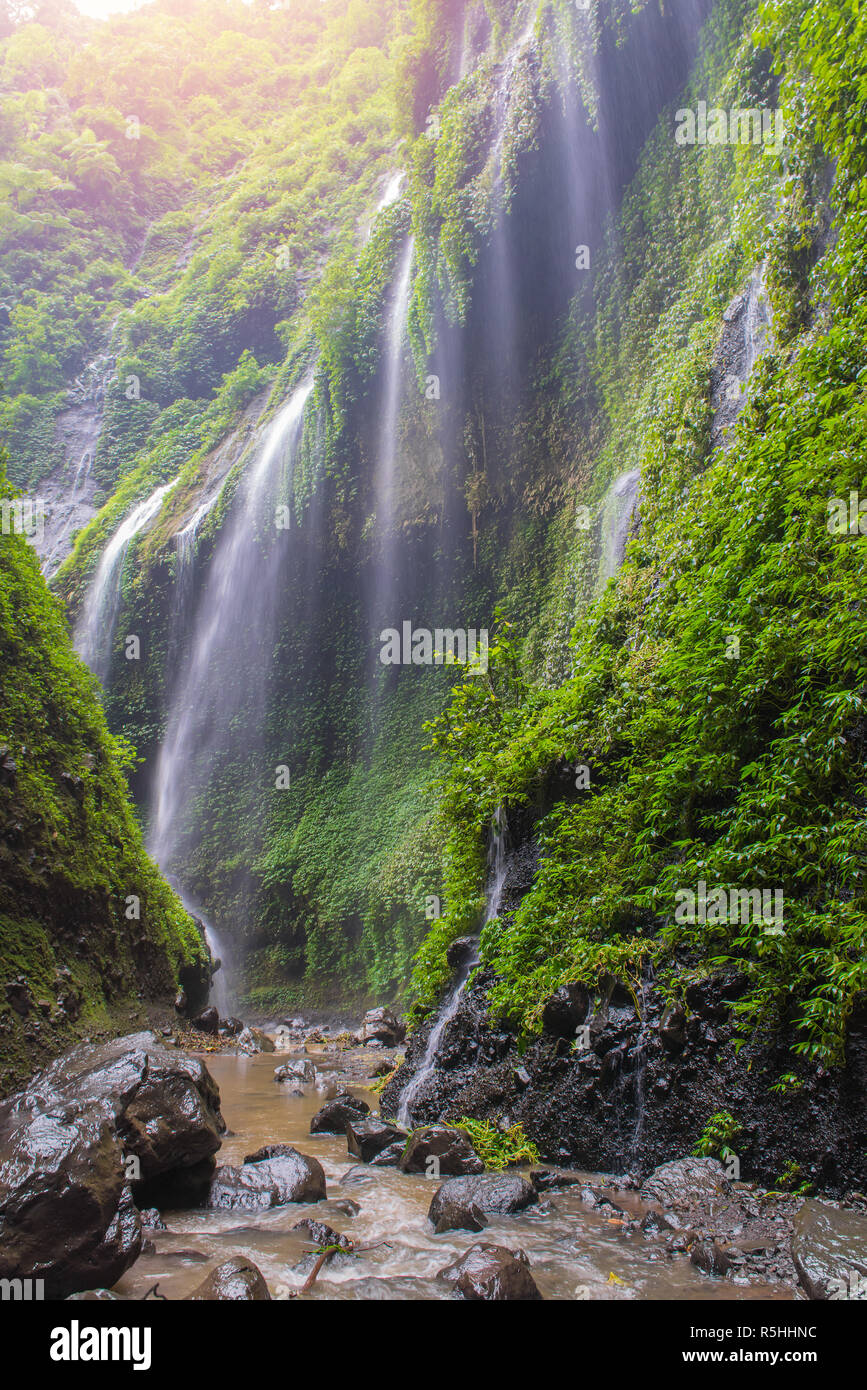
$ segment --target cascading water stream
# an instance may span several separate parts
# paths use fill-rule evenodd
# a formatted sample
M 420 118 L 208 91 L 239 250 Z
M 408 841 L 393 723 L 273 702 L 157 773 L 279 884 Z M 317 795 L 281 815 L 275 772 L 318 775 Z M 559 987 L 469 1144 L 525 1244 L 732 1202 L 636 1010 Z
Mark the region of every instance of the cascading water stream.
M 154 778 L 149 849 L 165 871 L 171 868 L 176 858 L 176 840 L 182 818 L 187 817 L 220 752 L 242 701 L 254 702 L 261 723 L 265 676 L 263 657 L 276 607 L 278 570 L 270 562 L 276 550 L 274 519 L 267 509 L 279 479 L 285 452 L 293 464 L 301 436 L 304 408 L 313 386 L 312 375 L 299 386 L 268 428 L 261 452 L 241 485 L 240 493 L 221 531 L 197 609 L 192 641 L 182 676 L 172 698 Z M 254 671 L 244 659 L 245 644 L 257 659 Z M 264 552 L 257 542 L 261 533 L 271 544 Z
M 424 1088 L 435 1067 L 439 1045 L 446 1028 L 457 1012 L 472 971 L 479 962 L 478 944 L 459 973 L 458 978 L 446 997 L 429 1035 L 424 1054 L 415 1073 L 402 1092 L 398 1109 L 398 1122 L 406 1126 L 412 1123 L 411 1106 Z M 506 876 L 507 823 L 502 807 L 498 807 L 495 817 L 488 859 L 488 880 L 484 925 L 493 920 L 499 912 Z
M 395 600 L 395 580 L 394 571 L 396 547 L 393 532 L 396 511 L 395 498 L 395 485 L 397 474 L 397 440 L 402 393 L 403 361 L 414 250 L 414 237 L 408 236 L 400 254 L 386 329 L 380 429 L 377 444 L 375 490 L 376 518 L 381 547 L 376 569 L 373 620 L 377 631 L 387 617 L 389 627 L 398 619 L 390 611 L 390 604 Z
M 177 483 L 176 479 L 161 486 L 149 497 L 138 505 L 121 524 L 106 546 L 87 594 L 73 637 L 74 646 L 94 674 L 104 682 L 108 675 L 114 631 L 120 606 L 123 567 L 130 542 L 157 514 L 165 497 Z
M 640 471 L 635 469 L 618 476 L 609 489 L 604 500 L 602 512 L 601 554 L 599 579 L 601 588 L 617 573 L 623 561 L 627 539 L 637 500 L 640 477 Z

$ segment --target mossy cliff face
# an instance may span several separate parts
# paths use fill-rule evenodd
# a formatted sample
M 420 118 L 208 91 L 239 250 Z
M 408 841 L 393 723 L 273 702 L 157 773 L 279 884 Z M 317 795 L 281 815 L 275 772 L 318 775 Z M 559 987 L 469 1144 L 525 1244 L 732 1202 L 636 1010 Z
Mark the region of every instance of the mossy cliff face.
M 441 785 L 447 834 L 446 913 L 424 943 L 416 975 L 417 1012 L 429 1010 L 450 975 L 444 950 L 476 914 L 483 885 L 483 846 L 494 809 L 503 804 L 539 858 L 532 886 L 482 936 L 482 961 L 491 969 L 489 1006 L 527 1036 L 541 1030 L 545 1000 L 563 984 L 603 992 L 614 978 L 639 1001 L 650 973 L 677 1006 L 708 973 L 730 972 L 735 1052 L 754 1034 L 786 1045 L 770 1083 L 782 1094 L 847 1061 L 847 1032 L 865 988 L 865 602 L 863 497 L 865 485 L 864 389 L 867 274 L 863 233 L 865 123 L 856 95 L 863 80 L 863 18 L 849 5 L 769 4 L 757 13 L 718 6 L 683 106 L 781 108 L 787 133 L 782 155 L 760 147 L 677 144 L 674 112 L 666 113 L 639 166 L 605 256 L 595 325 L 575 320 L 604 403 L 600 459 L 640 470 L 639 517 L 621 574 L 595 605 L 574 607 L 589 540 L 579 535 L 549 612 L 575 617 L 567 679 L 544 685 L 518 661 L 514 629 L 503 624 L 485 694 L 466 682 L 434 734 L 446 765 Z M 783 903 L 783 912 L 742 910 L 743 891 Z
M 45 587 L 34 551 L 23 535 L 0 535 L 0 954 L 2 1062 L 0 1090 L 6 1091 L 83 1033 L 127 1029 L 152 1006 L 170 1010 L 179 987 L 185 989 L 192 1004 L 207 997 L 210 962 L 198 930 L 145 854 L 122 768 L 132 752 L 108 732 L 95 681 L 71 649 L 62 608 Z M 0 462 L 0 499 L 13 496 Z
M 291 347 L 275 377 L 244 358 L 199 422 L 196 448 L 152 529 L 131 546 L 124 572 L 106 706 L 112 727 L 134 739 L 146 760 L 134 781 L 143 808 L 152 803 L 159 742 L 191 647 L 208 569 L 258 437 L 225 433 L 243 409 L 262 414 L 262 431 L 307 361 L 316 366 L 299 458 L 280 498 L 292 513 L 293 533 L 278 560 L 262 541 L 278 599 L 276 622 L 257 664 L 265 670 L 267 715 L 261 718 L 241 662 L 213 679 L 231 682 L 237 713 L 215 753 L 200 761 L 172 851 L 172 872 L 245 956 L 248 997 L 259 1007 L 395 996 L 405 990 L 411 959 L 442 896 L 441 839 L 423 724 L 440 712 L 453 678 L 446 669 L 388 669 L 379 664 L 380 630 L 409 621 L 427 628 L 490 628 L 496 603 L 505 597 L 535 662 L 562 659 L 569 626 L 547 636 L 542 619 L 570 541 L 573 488 L 580 479 L 599 503 L 607 480 L 594 477 L 594 394 L 582 349 L 563 343 L 563 331 L 577 284 L 586 310 L 593 300 L 574 263 L 578 236 L 596 245 L 660 108 L 686 76 L 703 8 L 685 3 L 673 16 L 601 10 L 585 33 L 567 9 L 507 6 L 494 25 L 421 6 L 413 21 L 418 47 L 397 50 L 398 111 L 407 145 L 395 158 L 407 169 L 401 196 L 375 219 L 370 237 L 343 237 L 286 328 Z M 135 497 L 165 478 L 175 455 L 167 447 L 148 451 L 56 579 L 75 616 L 103 540 Z M 410 236 L 413 250 L 395 429 L 395 481 L 388 498 L 380 488 L 390 317 Z M 180 584 L 177 535 L 227 478 L 223 493 L 199 525 L 192 562 Z M 628 76 L 646 44 L 665 47 L 668 56 L 636 100 Z M 131 632 L 142 638 L 143 661 L 126 662 L 123 639 Z M 275 788 L 276 767 L 291 767 L 291 792 Z M 463 32 L 465 79 L 454 87 Z M 507 306 L 502 279 L 504 254 L 509 262 Z
M 781 1027 L 807 1066 L 839 1064 L 863 977 L 863 538 L 828 530 L 828 504 L 864 487 L 862 385 L 864 313 L 861 21 L 849 4 L 668 4 L 418 6 L 364 35 L 387 63 L 393 111 L 363 81 L 349 126 L 335 124 L 309 190 L 326 199 L 314 265 L 296 246 L 295 300 L 279 299 L 254 234 L 292 210 L 268 185 L 266 148 L 234 167 L 230 188 L 208 187 L 207 239 L 236 216 L 244 236 L 201 282 L 234 306 L 231 264 L 278 317 L 280 349 L 260 343 L 241 314 L 217 374 L 176 401 L 187 349 L 201 363 L 209 323 L 188 273 L 157 261 L 166 299 L 136 308 L 130 334 L 162 383 L 158 417 L 136 441 L 116 493 L 55 582 L 75 616 L 105 540 L 134 501 L 177 474 L 179 481 L 149 531 L 132 542 L 124 569 L 105 706 L 112 728 L 133 738 L 145 758 L 134 785 L 145 814 L 152 802 L 158 750 L 192 646 L 209 568 L 266 425 L 307 368 L 316 376 L 297 459 L 276 496 L 292 518 L 282 540 L 257 534 L 275 616 L 251 682 L 244 663 L 214 673 L 232 684 L 234 718 L 196 766 L 171 853 L 174 872 L 244 956 L 247 997 L 260 1007 L 413 995 L 417 1017 L 433 1009 L 448 978 L 447 944 L 481 924 L 489 823 L 501 804 L 540 865 L 521 902 L 485 929 L 482 956 L 493 973 L 490 1004 L 525 1034 L 537 1031 L 545 998 L 561 984 L 617 978 L 636 991 L 651 968 L 675 1000 L 699 977 L 726 968 L 746 979 L 736 1009 L 746 1027 Z M 447 668 L 383 668 L 377 634 L 404 621 L 427 627 L 496 627 L 488 676 L 457 684 Z M 691 922 L 674 915 L 680 895 L 700 886 L 784 894 L 783 932 L 704 913 Z M 784 115 L 786 142 L 688 144 L 676 136 L 701 105 Z M 392 316 L 411 240 L 398 406 L 391 420 L 395 478 L 383 480 Z M 374 216 L 385 172 L 406 170 L 395 201 Z M 188 555 L 178 536 L 210 501 Z M 165 307 L 179 353 L 159 353 Z M 125 660 L 125 635 L 141 637 L 143 660 Z M 291 768 L 291 788 L 274 785 L 278 766 Z M 118 396 L 112 439 L 126 429 Z

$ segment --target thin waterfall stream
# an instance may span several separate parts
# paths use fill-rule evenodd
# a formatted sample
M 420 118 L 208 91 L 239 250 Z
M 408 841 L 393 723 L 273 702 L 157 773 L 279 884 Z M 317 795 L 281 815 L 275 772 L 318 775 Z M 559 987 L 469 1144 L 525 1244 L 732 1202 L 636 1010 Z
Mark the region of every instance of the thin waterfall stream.
M 402 1093 L 398 1110 L 398 1122 L 403 1125 L 412 1124 L 412 1106 L 424 1089 L 436 1066 L 438 1051 L 445 1030 L 457 1012 L 472 971 L 479 964 L 478 940 L 468 959 L 460 969 L 458 977 L 445 999 L 429 1035 L 424 1054 L 415 1073 Z M 488 858 L 488 882 L 483 926 L 497 917 L 500 908 L 506 879 L 508 826 L 503 808 L 499 806 L 495 816 Z
M 137 505 L 120 525 L 109 541 L 103 553 L 88 591 L 74 634 L 74 647 L 96 676 L 104 682 L 108 674 L 113 638 L 120 605 L 124 563 L 130 543 L 158 513 L 166 496 L 176 485 L 177 479 L 159 486 L 149 497 Z

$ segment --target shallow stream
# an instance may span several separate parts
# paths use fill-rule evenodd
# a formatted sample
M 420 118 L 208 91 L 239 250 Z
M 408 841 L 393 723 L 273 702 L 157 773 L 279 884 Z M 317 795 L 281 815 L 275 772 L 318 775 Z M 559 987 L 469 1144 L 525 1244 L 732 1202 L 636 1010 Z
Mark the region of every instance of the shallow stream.
M 292 1084 L 277 1084 L 273 1072 L 280 1059 L 305 1052 L 243 1056 L 216 1054 L 202 1057 L 220 1088 L 223 1114 L 229 1129 L 217 1157 L 220 1164 L 241 1164 L 245 1155 L 267 1143 L 288 1142 L 322 1163 L 328 1183 L 328 1202 L 293 1204 L 257 1213 L 192 1210 L 165 1213 L 167 1231 L 147 1231 L 156 1253 L 143 1254 L 114 1288 L 122 1297 L 141 1298 L 158 1284 L 157 1295 L 179 1300 L 189 1294 L 215 1265 L 238 1254 L 258 1265 L 274 1297 L 290 1298 L 304 1283 L 313 1265 L 311 1238 L 291 1228 L 305 1216 L 324 1222 L 366 1248 L 360 1254 L 332 1256 L 305 1297 L 321 1299 L 435 1299 L 451 1297 L 451 1288 L 435 1276 L 469 1246 L 481 1240 L 524 1250 L 540 1292 L 546 1299 L 792 1299 L 792 1291 L 782 1285 L 743 1285 L 702 1275 L 683 1255 L 668 1256 L 663 1243 L 646 1238 L 639 1232 L 625 1234 L 617 1224 L 582 1205 L 577 1186 L 541 1195 L 539 1205 L 517 1215 L 493 1219 L 482 1234 L 458 1230 L 435 1236 L 425 1217 L 438 1182 L 421 1175 L 406 1175 L 394 1168 L 358 1165 L 341 1135 L 310 1135 L 310 1119 L 324 1103 L 329 1075 L 342 1086 L 341 1071 L 348 1066 L 358 1076 L 347 1055 L 307 1046 L 319 1074 L 318 1083 L 304 1086 L 302 1095 L 292 1094 Z M 378 1096 L 349 1077 L 346 1088 L 378 1110 Z M 587 1180 L 597 1187 L 606 1180 L 590 1173 Z M 615 1200 L 625 1208 L 629 1198 L 620 1193 Z

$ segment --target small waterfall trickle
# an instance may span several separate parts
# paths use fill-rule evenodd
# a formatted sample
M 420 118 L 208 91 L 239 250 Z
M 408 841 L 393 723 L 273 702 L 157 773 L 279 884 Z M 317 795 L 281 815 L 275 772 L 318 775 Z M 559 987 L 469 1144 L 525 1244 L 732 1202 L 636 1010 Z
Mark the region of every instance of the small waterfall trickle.
M 462 967 L 455 983 L 447 995 L 428 1037 L 424 1054 L 415 1073 L 402 1092 L 398 1109 L 398 1122 L 406 1127 L 412 1123 L 412 1106 L 425 1086 L 436 1065 L 438 1049 L 445 1030 L 457 1012 L 472 971 L 479 962 L 478 944 Z M 508 829 L 504 810 L 500 805 L 495 815 L 488 855 L 486 906 L 483 926 L 493 920 L 499 913 L 506 878 Z
M 265 681 L 262 654 L 267 648 L 277 601 L 279 553 L 273 519 L 268 510 L 281 474 L 284 452 L 294 461 L 301 435 L 304 409 L 314 383 L 308 376 L 269 425 L 260 454 L 242 481 L 236 500 L 222 528 L 198 605 L 190 650 L 181 679 L 172 697 L 153 782 L 150 851 L 165 870 L 174 865 L 180 822 L 194 807 L 228 742 L 235 718 L 243 701 L 253 705 L 254 727 L 262 728 Z M 258 542 L 265 537 L 265 557 Z
M 135 507 L 118 528 L 106 546 L 86 596 L 73 638 L 75 648 L 91 670 L 102 682 L 106 681 L 110 664 L 113 637 L 121 600 L 121 585 L 124 563 L 130 542 L 157 514 L 166 496 L 176 484 L 176 479 L 157 488 L 153 494 Z
M 617 476 L 604 498 L 602 514 L 601 553 L 599 577 L 600 587 L 604 586 L 618 571 L 623 561 L 629 531 L 637 501 L 640 473 L 638 468 Z
M 384 346 L 384 367 L 380 415 L 380 425 L 376 448 L 375 501 L 377 529 L 381 543 L 375 578 L 373 625 L 378 631 L 385 617 L 390 617 L 390 605 L 395 596 L 395 576 L 396 546 L 393 534 L 396 510 L 395 489 L 397 478 L 397 441 L 402 394 L 403 362 L 414 251 L 414 237 L 408 236 L 399 257 L 387 322 Z

